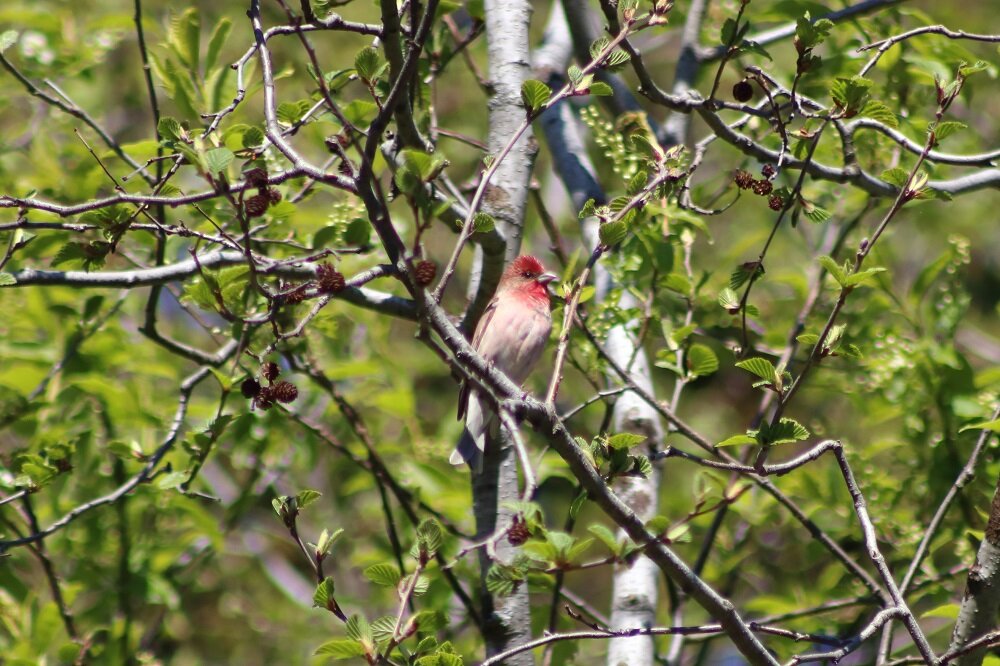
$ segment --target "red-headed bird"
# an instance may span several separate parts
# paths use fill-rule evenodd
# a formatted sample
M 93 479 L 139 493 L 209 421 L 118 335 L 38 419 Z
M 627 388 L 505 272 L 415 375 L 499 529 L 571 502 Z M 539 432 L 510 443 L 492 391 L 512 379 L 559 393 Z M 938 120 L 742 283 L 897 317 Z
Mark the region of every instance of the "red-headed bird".
M 547 285 L 557 277 L 547 272 L 535 257 L 522 254 L 508 266 L 500 280 L 496 294 L 487 307 L 476 329 L 473 339 L 473 347 L 492 365 L 503 372 L 518 386 L 525 381 L 542 354 L 552 328 Z M 465 429 L 457 446 L 449 458 L 452 465 L 468 462 L 474 467 L 479 468 L 487 436 L 492 431 L 499 432 L 494 426 L 498 420 L 488 401 L 480 397 L 476 390 L 465 384 L 460 392 L 458 419 L 465 417 Z

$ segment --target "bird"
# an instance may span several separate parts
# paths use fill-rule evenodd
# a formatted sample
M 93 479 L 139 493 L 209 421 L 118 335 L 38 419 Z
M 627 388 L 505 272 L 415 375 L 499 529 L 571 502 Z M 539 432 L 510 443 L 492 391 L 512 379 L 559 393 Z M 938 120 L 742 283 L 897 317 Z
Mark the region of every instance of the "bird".
M 525 381 L 543 353 L 552 325 L 547 285 L 558 277 L 546 271 L 538 259 L 529 255 L 521 255 L 511 262 L 502 275 L 495 295 L 484 312 L 474 333 L 472 345 L 490 365 L 503 372 L 518 386 Z M 466 382 L 460 392 L 458 414 L 459 421 L 465 417 L 465 429 L 449 460 L 452 465 L 468 463 L 475 469 L 480 470 L 487 437 L 494 429 L 498 420 L 489 402 Z

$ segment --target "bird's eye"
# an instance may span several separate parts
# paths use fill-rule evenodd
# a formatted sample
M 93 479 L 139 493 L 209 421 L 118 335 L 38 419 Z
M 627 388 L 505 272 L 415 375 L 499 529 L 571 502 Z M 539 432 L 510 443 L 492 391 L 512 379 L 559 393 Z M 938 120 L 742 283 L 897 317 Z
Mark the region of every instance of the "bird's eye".
M 525 271 L 522 273 L 522 277 L 526 279 L 530 279 L 534 276 L 533 275 L 530 271 Z

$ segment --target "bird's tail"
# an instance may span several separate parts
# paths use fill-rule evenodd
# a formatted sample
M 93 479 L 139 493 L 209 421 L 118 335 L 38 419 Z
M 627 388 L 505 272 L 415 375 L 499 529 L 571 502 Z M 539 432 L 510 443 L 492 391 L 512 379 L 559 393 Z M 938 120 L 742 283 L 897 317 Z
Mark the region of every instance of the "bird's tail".
M 466 428 L 463 432 L 459 441 L 452 453 L 449 460 L 451 464 L 457 466 L 467 462 L 474 471 L 479 472 L 482 470 L 483 460 L 483 452 L 476 442 L 470 431 Z

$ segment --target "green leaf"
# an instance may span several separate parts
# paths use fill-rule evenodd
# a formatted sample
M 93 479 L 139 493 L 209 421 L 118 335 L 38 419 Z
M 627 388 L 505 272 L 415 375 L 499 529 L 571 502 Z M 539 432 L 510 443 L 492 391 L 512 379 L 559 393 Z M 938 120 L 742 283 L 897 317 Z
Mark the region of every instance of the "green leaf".
M 807 439 L 810 435 L 809 431 L 803 426 L 793 419 L 787 418 L 781 418 L 778 423 L 772 426 L 766 422 L 762 424 L 757 436 L 758 441 L 763 444 L 775 445 L 786 443 L 790 443 Z
M 894 168 L 883 171 L 880 176 L 882 180 L 898 188 L 904 187 L 907 183 L 909 179 L 909 172 L 900 167 L 894 167 Z
M 608 446 L 613 449 L 630 449 L 646 440 L 646 436 L 633 433 L 620 433 L 608 437 Z
M 437 153 L 433 154 L 414 149 L 406 149 L 401 153 L 402 166 L 424 183 L 430 182 L 438 176 L 449 163 L 442 155 Z
M 363 218 L 358 217 L 351 220 L 348 224 L 343 237 L 344 241 L 347 245 L 362 246 L 366 246 L 370 243 L 371 226 L 368 220 Z
M 335 591 L 335 585 L 332 577 L 326 577 L 323 581 L 318 584 L 314 592 L 313 599 L 313 603 L 314 607 L 327 608 L 329 601 L 333 598 Z
M 997 420 L 977 422 L 963 427 L 958 431 L 961 433 L 970 430 L 988 430 L 994 432 L 1000 432 L 1000 419 Z
M 16 43 L 18 38 L 18 32 L 15 30 L 7 30 L 0 34 L 0 54 L 1 54 Z
M 751 444 L 758 444 L 757 439 L 752 436 L 745 434 L 740 435 L 735 435 L 721 441 L 714 446 L 719 447 L 723 447 L 744 445 Z
M 216 25 L 209 40 L 204 64 L 206 72 L 210 70 L 215 66 L 219 54 L 232 28 L 232 23 L 230 19 L 223 17 Z
M 686 363 L 691 377 L 703 377 L 712 374 L 718 370 L 719 366 L 719 361 L 714 351 L 706 345 L 700 344 L 693 344 L 688 350 L 686 356 Z
M 383 60 L 381 55 L 378 50 L 372 47 L 365 47 L 355 56 L 354 65 L 359 77 L 366 82 L 371 82 L 379 76 L 387 64 Z
M 813 223 L 820 223 L 830 219 L 832 213 L 828 210 L 819 206 L 813 202 L 802 200 L 802 211 Z
M 323 493 L 310 489 L 306 489 L 299 492 L 296 496 L 297 505 L 299 509 L 303 509 L 321 497 Z
M 951 620 L 955 620 L 958 616 L 961 607 L 955 603 L 947 603 L 935 607 L 921 614 L 921 618 L 935 617 L 939 618 L 943 618 Z
M 853 287 L 861 285 L 879 273 L 886 271 L 888 269 L 881 267 L 875 267 L 859 271 L 848 276 L 844 286 Z
M 264 143 L 265 135 L 263 131 L 256 127 L 250 127 L 242 136 L 241 141 L 243 148 L 254 148 L 260 146 Z
M 965 63 L 963 62 L 959 68 L 958 74 L 964 78 L 966 78 L 976 73 L 989 70 L 989 64 L 982 60 L 978 60 L 971 64 Z
M 574 499 L 570 506 L 569 513 L 571 518 L 575 519 L 584 505 L 588 498 L 587 492 L 582 490 Z
M 951 135 L 968 127 L 965 123 L 954 121 L 943 121 L 933 126 L 936 141 L 941 141 Z
M 835 24 L 829 19 L 819 19 L 813 22 L 808 11 L 804 16 L 796 19 L 795 45 L 800 53 L 807 51 L 822 43 L 826 38 Z
M 846 286 L 848 276 L 844 268 L 829 256 L 824 255 L 817 258 L 820 265 L 827 270 L 840 286 Z
M 371 628 L 365 617 L 359 614 L 354 614 L 347 621 L 345 628 L 347 635 L 354 640 L 369 644 L 373 643 L 373 636 Z
M 180 123 L 173 117 L 166 116 L 161 117 L 157 125 L 157 131 L 162 139 L 168 141 L 179 141 L 183 135 L 184 131 Z
M 198 73 L 199 62 L 200 19 L 197 9 L 188 8 L 181 14 L 172 18 L 170 28 L 168 32 L 168 44 L 183 64 L 187 66 L 191 73 L 196 77 Z
M 480 233 L 487 233 L 493 231 L 495 227 L 495 220 L 492 215 L 484 212 L 478 212 L 473 216 L 472 227 L 473 231 Z
M 819 341 L 819 335 L 815 334 L 802 334 L 797 336 L 796 340 L 804 345 L 813 346 Z
M 667 338 L 668 344 L 672 350 L 677 350 L 680 346 L 697 328 L 697 324 L 693 323 L 692 324 L 685 326 L 670 332 Z
M 617 554 L 619 551 L 619 544 L 618 539 L 614 533 L 607 527 L 601 524 L 592 524 L 586 529 L 599 540 L 613 553 Z
M 333 639 L 317 647 L 314 654 L 320 656 L 325 656 L 335 659 L 346 659 L 365 656 L 367 652 L 364 645 L 360 641 L 352 639 Z
M 731 288 L 726 287 L 719 292 L 718 299 L 719 304 L 731 314 L 735 314 L 739 312 L 740 306 L 740 299 L 736 292 Z
M 766 359 L 759 357 L 755 357 L 743 361 L 737 362 L 736 367 L 743 369 L 768 382 L 775 382 L 777 377 L 777 373 L 776 369 L 771 362 Z
M 627 237 L 628 231 L 626 223 L 620 220 L 603 224 L 599 227 L 599 236 L 602 243 L 607 247 L 611 247 L 623 241 Z
M 327 555 L 336 541 L 341 537 L 345 530 L 343 528 L 339 528 L 332 533 L 330 533 L 327 529 L 323 529 L 315 547 L 316 550 L 323 556 Z
M 386 615 L 377 618 L 371 622 L 371 627 L 373 635 L 376 641 L 382 643 L 390 638 L 394 634 L 396 623 L 396 617 L 391 615 Z
M 4 272 L 0 272 L 0 286 L 9 286 L 17 284 L 16 278 L 10 273 Z
M 289 126 L 294 125 L 299 122 L 312 105 L 306 100 L 301 100 L 297 102 L 286 102 L 279 104 L 276 110 L 277 119 L 282 123 Z
M 418 545 L 422 552 L 432 556 L 440 549 L 443 542 L 443 535 L 440 524 L 434 518 L 427 518 L 420 523 L 416 530 L 416 533 Z
M 830 89 L 831 95 L 835 103 L 844 113 L 845 117 L 849 118 L 858 114 L 867 104 L 869 91 L 874 81 L 858 76 L 849 78 L 840 77 L 835 80 Z
M 692 285 L 689 279 L 684 275 L 680 273 L 671 273 L 661 280 L 661 286 L 672 291 L 685 295 L 690 294 Z
M 530 79 L 524 81 L 521 87 L 521 97 L 525 107 L 529 112 L 533 114 L 543 107 L 550 97 L 552 93 L 551 89 L 541 81 Z
M 384 563 L 380 563 L 369 566 L 364 570 L 363 575 L 369 580 L 377 585 L 389 587 L 395 587 L 399 582 L 401 577 L 395 565 Z
M 227 169 L 234 159 L 234 153 L 224 146 L 207 151 L 204 155 L 204 163 L 206 171 L 213 175 L 223 172 Z
M 891 128 L 899 128 L 899 123 L 896 115 L 885 103 L 875 100 L 868 100 L 857 114 L 862 117 L 867 117 L 877 121 Z
M 589 87 L 588 91 L 591 96 L 613 96 L 613 89 L 607 83 L 601 82 L 593 82 Z

